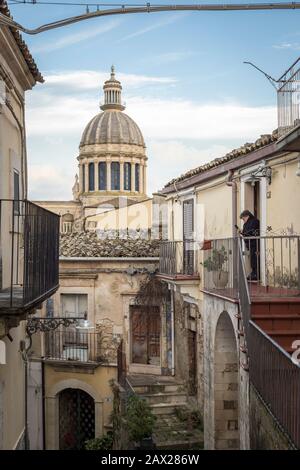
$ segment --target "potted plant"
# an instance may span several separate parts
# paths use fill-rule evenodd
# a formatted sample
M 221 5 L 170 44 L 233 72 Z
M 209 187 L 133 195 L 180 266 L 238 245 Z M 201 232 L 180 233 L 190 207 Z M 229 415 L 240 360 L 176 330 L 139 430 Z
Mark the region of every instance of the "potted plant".
M 213 248 L 211 256 L 206 259 L 203 264 L 204 268 L 206 268 L 208 272 L 212 272 L 213 283 L 217 289 L 225 288 L 228 283 L 229 275 L 229 271 L 224 269 L 224 265 L 228 260 L 228 255 L 226 251 L 224 245 L 219 249 Z
M 154 448 L 155 446 L 153 442 L 152 436 L 156 419 L 149 405 L 145 400 L 140 397 L 136 395 L 131 395 L 128 400 L 127 408 L 126 413 L 126 425 L 130 442 L 134 443 L 136 449 Z

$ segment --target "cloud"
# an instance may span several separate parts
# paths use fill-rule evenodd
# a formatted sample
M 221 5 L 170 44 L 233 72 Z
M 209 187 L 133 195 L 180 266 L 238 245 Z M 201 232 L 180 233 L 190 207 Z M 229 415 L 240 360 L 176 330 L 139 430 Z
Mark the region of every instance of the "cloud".
M 110 31 L 118 27 L 121 21 L 117 18 L 106 23 L 94 28 L 90 28 L 82 30 L 76 33 L 66 35 L 52 42 L 48 42 L 37 46 L 32 46 L 32 53 L 44 53 L 64 48 L 84 41 L 105 33 Z
M 231 145 L 211 144 L 204 148 L 197 142 L 191 144 L 177 140 L 159 141 L 154 140 L 148 143 L 148 152 L 150 157 L 149 161 L 148 178 L 152 191 L 156 191 L 164 186 L 167 182 L 192 168 L 196 167 L 209 161 L 214 158 L 222 156 L 232 149 Z M 157 170 L 158 166 L 160 169 L 159 173 Z
M 43 89 L 49 86 L 56 87 L 58 94 L 61 90 L 64 94 L 67 89 L 73 91 L 84 91 L 99 90 L 105 80 L 109 78 L 109 72 L 98 72 L 90 70 L 84 70 L 80 71 L 74 70 L 76 71 L 63 71 L 58 73 L 52 72 L 45 73 L 45 85 L 43 85 Z M 151 85 L 156 85 L 173 84 L 178 81 L 172 77 L 156 77 L 143 75 L 127 74 L 117 72 L 117 77 L 122 83 L 123 87 L 127 89 L 132 88 Z
M 178 14 L 178 13 L 171 15 L 164 19 L 164 20 L 153 23 L 148 26 L 138 30 L 134 32 L 124 36 L 120 39 L 117 42 L 117 43 L 125 41 L 145 34 L 156 29 L 172 24 L 180 19 L 184 16 L 187 16 L 183 14 L 179 15 Z
M 135 95 L 127 96 L 127 112 L 140 126 L 147 142 L 148 139 L 207 139 L 222 140 L 235 139 L 241 136 L 246 140 L 256 139 L 258 135 L 269 132 L 276 127 L 276 108 L 271 106 L 255 107 L 248 106 L 238 103 L 201 103 L 180 99 L 160 99 Z M 56 87 L 49 89 L 45 87 L 43 92 L 41 88 L 39 93 L 33 93 L 28 101 L 27 118 L 28 135 L 52 135 L 57 137 L 71 134 L 77 135 L 78 141 L 85 126 L 94 115 L 99 111 L 94 94 L 63 94 L 56 91 Z
M 28 171 L 29 178 L 30 196 L 34 200 L 59 200 L 70 199 L 71 190 L 74 180 L 74 176 L 72 172 L 72 167 L 66 169 L 59 165 L 54 163 L 49 163 L 45 164 L 29 164 Z
M 149 160 L 148 175 L 149 191 L 157 190 L 172 178 L 211 159 L 222 156 L 232 149 L 248 141 L 254 141 L 261 135 L 272 131 L 276 126 L 276 107 L 268 106 L 246 106 L 242 103 L 229 100 L 222 102 L 201 102 L 176 98 L 170 99 L 153 97 L 144 83 L 170 87 L 167 77 L 150 77 L 135 75 L 123 75 L 128 84 L 127 112 L 139 125 L 145 138 Z M 49 75 L 46 84 L 38 87 L 28 95 L 27 106 L 27 131 L 30 168 L 29 175 L 30 197 L 41 199 L 69 199 L 77 166 L 78 147 L 83 130 L 91 118 L 98 112 L 98 92 L 101 82 L 97 73 L 92 71 L 88 72 L 74 71 L 74 72 Z
M 273 48 L 281 50 L 300 50 L 300 43 L 291 43 L 285 42 L 280 44 L 274 45 L 273 44 Z

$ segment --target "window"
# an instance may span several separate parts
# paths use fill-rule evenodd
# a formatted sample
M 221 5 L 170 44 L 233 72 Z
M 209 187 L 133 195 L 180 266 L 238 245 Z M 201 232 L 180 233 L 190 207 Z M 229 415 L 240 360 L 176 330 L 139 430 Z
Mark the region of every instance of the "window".
M 83 317 L 87 312 L 88 294 L 61 294 L 61 308 L 63 317 Z
M 89 191 L 93 191 L 95 190 L 95 186 L 94 167 L 94 163 L 89 163 Z
M 124 165 L 124 190 L 131 191 L 131 164 L 127 162 Z
M 14 212 L 15 214 L 19 214 L 20 210 L 20 205 L 19 201 L 20 197 L 20 183 L 19 185 L 20 176 L 18 171 L 14 170 L 13 175 L 13 188 L 14 208 Z
M 135 164 L 135 191 L 139 192 L 140 188 L 140 166 L 139 164 Z
M 107 188 L 107 171 L 106 162 L 100 162 L 98 165 L 98 180 L 99 190 L 106 190 Z
M 67 213 L 62 216 L 62 225 L 61 229 L 63 233 L 71 233 L 73 228 L 74 218 L 72 214 Z
M 120 166 L 119 162 L 112 162 L 111 165 L 111 190 L 120 190 Z
M 55 346 L 59 351 L 59 358 L 67 360 L 79 360 L 83 362 L 87 361 L 88 357 L 88 344 L 89 333 L 77 327 L 73 324 L 58 331 L 57 336 L 59 336 L 59 342 L 56 342 Z M 61 309 L 63 317 L 69 317 L 82 318 L 87 314 L 88 306 L 88 294 L 61 294 Z

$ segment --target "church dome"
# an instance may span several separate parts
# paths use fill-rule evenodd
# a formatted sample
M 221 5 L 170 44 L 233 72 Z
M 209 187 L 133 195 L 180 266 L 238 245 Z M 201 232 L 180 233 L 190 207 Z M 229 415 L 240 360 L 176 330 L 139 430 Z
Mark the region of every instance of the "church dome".
M 136 123 L 127 114 L 115 109 L 106 109 L 104 112 L 97 114 L 87 125 L 82 135 L 80 146 L 98 144 L 106 144 L 110 143 L 115 144 L 130 144 L 145 147 L 145 144 L 142 133 Z

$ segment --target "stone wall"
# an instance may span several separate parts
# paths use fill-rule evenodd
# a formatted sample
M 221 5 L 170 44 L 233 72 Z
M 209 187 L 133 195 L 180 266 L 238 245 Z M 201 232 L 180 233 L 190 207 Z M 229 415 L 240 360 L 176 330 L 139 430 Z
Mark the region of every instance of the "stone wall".
M 239 349 L 239 343 L 237 335 L 238 326 L 236 315 L 238 312 L 238 308 L 237 304 L 215 297 L 208 295 L 204 296 L 202 313 L 204 330 L 204 444 L 206 449 L 215 449 L 216 443 L 216 419 L 221 419 L 216 416 L 218 393 L 217 373 L 222 373 L 216 369 L 220 367 L 217 347 L 216 349 L 216 332 L 219 318 L 224 311 L 230 318 L 235 336 L 236 348 L 238 356 L 237 386 L 238 388 L 238 413 L 235 413 L 231 410 L 225 411 L 227 404 L 223 403 L 223 412 L 224 416 L 231 413 L 238 415 L 239 445 L 240 449 L 249 449 L 249 408 L 248 373 L 240 366 Z M 225 337 L 219 339 L 221 345 L 225 344 L 226 334 L 224 330 Z M 237 426 L 233 422 L 227 426 Z M 231 401 L 225 397 L 225 401 Z M 236 420 L 235 416 L 232 421 Z M 232 431 L 229 427 L 228 431 Z
M 250 445 L 252 450 L 285 450 L 294 449 L 289 439 L 262 401 L 252 385 L 250 385 Z

